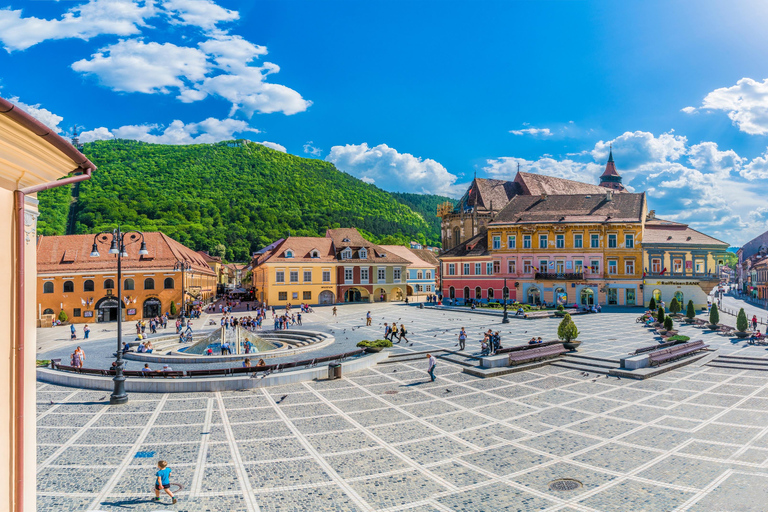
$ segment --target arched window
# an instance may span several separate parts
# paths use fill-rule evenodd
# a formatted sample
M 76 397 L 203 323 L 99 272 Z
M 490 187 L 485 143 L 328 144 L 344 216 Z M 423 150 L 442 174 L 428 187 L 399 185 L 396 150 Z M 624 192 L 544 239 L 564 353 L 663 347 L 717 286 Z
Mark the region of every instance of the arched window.
M 455 289 L 452 285 L 449 289 L 449 297 L 452 299 L 456 298 L 455 297 Z
M 103 285 L 104 289 L 114 289 L 115 285 L 114 286 L 114 281 L 111 279 L 106 279 Z
M 135 288 L 135 283 L 133 279 L 129 278 L 125 279 L 123 289 L 127 291 L 134 290 Z
M 54 284 L 52 281 L 48 281 L 44 283 L 43 288 L 43 293 L 48 294 L 54 293 Z
M 528 290 L 528 303 L 531 304 L 536 304 L 540 303 L 540 292 L 538 288 L 534 287 L 530 287 Z
M 94 285 L 94 281 L 92 280 L 85 280 L 83 284 L 83 291 L 86 292 L 93 292 L 95 288 Z
M 170 277 L 164 279 L 164 289 L 173 289 L 175 286 L 174 279 Z
M 74 292 L 74 283 L 71 281 L 65 281 L 63 284 L 63 292 L 65 293 L 69 293 Z
M 659 289 L 655 289 L 654 291 L 653 289 L 652 295 L 656 303 L 660 302 L 662 297 L 661 292 Z
M 288 258 L 293 258 L 294 255 L 292 249 L 291 251 L 290 249 L 285 251 L 285 257 Z
M 681 306 L 682 308 L 683 304 L 684 296 L 683 292 L 679 291 L 677 291 L 674 295 L 674 296 L 677 301 Z
M 460 237 L 460 229 L 456 226 L 453 230 L 453 236 L 452 245 L 455 246 L 459 244 L 461 242 Z
M 482 299 L 482 290 L 479 286 L 475 288 L 475 298 L 478 300 Z
M 464 299 L 470 299 L 470 291 L 469 287 L 464 287 Z
M 43 311 L 44 316 L 45 315 L 53 315 L 55 314 L 53 310 L 49 308 L 48 308 Z
M 147 290 L 154 290 L 155 286 L 155 283 L 153 278 L 146 278 L 144 281 L 144 289 Z
M 590 306 L 594 305 L 594 291 L 590 288 L 584 288 L 581 292 L 581 304 L 585 306 Z
M 367 259 L 367 250 L 364 248 L 363 248 L 359 250 L 359 258 L 362 259 Z
M 494 299 L 494 290 L 491 288 L 490 287 L 487 291 L 487 298 L 490 300 Z

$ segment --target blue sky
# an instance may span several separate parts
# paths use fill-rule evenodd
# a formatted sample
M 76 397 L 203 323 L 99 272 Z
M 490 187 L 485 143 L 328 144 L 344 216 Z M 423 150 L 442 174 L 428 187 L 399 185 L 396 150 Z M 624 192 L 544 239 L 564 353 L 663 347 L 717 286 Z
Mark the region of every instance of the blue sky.
M 768 71 L 763 50 L 768 46 L 768 4 L 757 0 L 731 3 L 699 1 L 589 2 L 391 1 L 79 0 L 55 2 L 10 0 L 0 13 L 1 96 L 12 99 L 65 135 L 74 124 L 84 127 L 83 141 L 119 137 L 166 143 L 194 143 L 244 137 L 296 155 L 330 160 L 343 170 L 387 190 L 460 195 L 473 176 L 511 179 L 517 169 L 596 182 L 612 143 L 618 169 L 633 191 L 648 191 L 650 207 L 663 217 L 681 221 L 737 246 L 768 229 L 768 204 L 761 191 L 768 175 Z

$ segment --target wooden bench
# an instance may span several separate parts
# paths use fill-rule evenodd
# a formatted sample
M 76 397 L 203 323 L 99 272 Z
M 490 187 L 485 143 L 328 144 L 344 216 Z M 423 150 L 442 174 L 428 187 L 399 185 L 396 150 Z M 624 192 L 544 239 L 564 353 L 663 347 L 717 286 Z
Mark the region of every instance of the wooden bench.
M 520 364 L 542 360 L 559 356 L 568 351 L 560 344 L 556 345 L 544 347 L 540 347 L 529 350 L 522 350 L 509 353 L 509 362 L 510 366 L 514 366 Z
M 719 324 L 718 328 L 716 332 L 721 335 L 724 336 L 728 337 L 732 336 L 736 329 L 727 325 Z
M 683 341 L 669 341 L 671 342 L 666 342 L 651 346 L 643 347 L 634 351 L 631 355 L 637 355 L 648 352 L 654 351 L 671 347 L 677 345 L 687 343 Z
M 683 357 L 694 353 L 698 351 L 707 349 L 709 346 L 705 345 L 703 341 L 699 340 L 698 341 L 685 343 L 669 348 L 653 352 L 649 356 L 649 365 L 652 366 L 682 358 Z
M 530 344 L 520 345 L 499 349 L 501 350 L 496 351 L 497 356 L 499 354 L 528 350 L 545 347 L 564 343 L 561 341 L 555 340 L 534 344 Z

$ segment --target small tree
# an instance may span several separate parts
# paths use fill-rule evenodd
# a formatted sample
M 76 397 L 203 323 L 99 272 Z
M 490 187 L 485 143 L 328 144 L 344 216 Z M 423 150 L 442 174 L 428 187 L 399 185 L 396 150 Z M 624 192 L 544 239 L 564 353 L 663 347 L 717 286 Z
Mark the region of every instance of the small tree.
M 655 310 L 656 308 L 656 303 L 654 298 L 652 297 L 649 303 L 649 309 L 651 310 Z
M 557 310 L 560 311 L 564 311 L 564 306 L 561 304 L 557 306 Z
M 177 311 L 175 302 L 173 301 L 171 301 L 169 310 L 171 315 L 176 315 Z
M 674 326 L 673 319 L 669 316 L 667 316 L 664 321 L 664 327 L 667 331 L 672 330 Z
M 711 308 L 710 311 L 709 318 L 710 324 L 715 325 L 719 324 L 720 321 L 719 316 L 719 312 L 716 304 L 713 303 Z
M 62 309 L 58 315 L 58 320 L 62 322 L 67 322 L 68 318 L 68 316 L 63 309 Z
M 558 338 L 567 342 L 578 337 L 579 333 L 575 324 L 572 320 L 570 314 L 566 313 L 558 328 Z
M 664 308 L 660 306 L 658 307 L 657 316 L 657 320 L 659 323 L 663 323 L 665 318 L 665 315 Z
M 745 311 L 742 307 L 738 313 L 737 317 L 736 324 L 737 331 L 742 332 L 746 332 L 749 326 Z
M 695 318 L 696 314 L 695 309 L 695 307 L 691 299 L 688 303 L 687 306 L 686 317 L 691 320 Z
M 676 298 L 673 298 L 670 304 L 670 313 L 674 315 L 680 312 L 682 307 L 680 303 L 678 302 Z

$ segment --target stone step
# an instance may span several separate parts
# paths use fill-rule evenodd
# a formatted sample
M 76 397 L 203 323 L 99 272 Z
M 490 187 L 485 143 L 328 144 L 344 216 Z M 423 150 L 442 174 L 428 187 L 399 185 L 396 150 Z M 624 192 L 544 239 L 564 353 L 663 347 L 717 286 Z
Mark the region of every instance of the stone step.
M 720 368 L 739 370 L 764 371 L 768 371 L 768 366 L 764 366 L 746 365 L 735 363 L 729 363 L 714 361 L 711 362 L 707 363 L 706 362 L 705 366 Z
M 620 361 L 617 359 L 610 359 L 587 356 L 581 354 L 568 352 L 570 353 L 565 353 L 565 357 L 570 358 L 582 359 L 598 361 L 606 362 L 610 363 L 615 366 L 620 364 Z
M 602 361 L 588 360 L 583 360 L 572 358 L 567 354 L 565 354 L 562 360 L 569 363 L 581 366 L 588 367 L 600 368 L 605 369 L 615 369 L 620 367 L 620 363 L 616 362 L 611 362 L 611 364 L 606 364 Z
M 739 356 L 719 355 L 718 357 L 725 360 L 735 360 L 750 361 L 755 363 L 759 363 L 768 364 L 768 358 L 749 357 L 745 356 Z
M 570 361 L 563 359 L 559 359 L 551 363 L 552 366 L 554 366 L 576 370 L 586 372 L 592 374 L 597 374 L 608 375 L 611 369 L 616 369 L 614 368 L 602 367 L 598 367 Z

